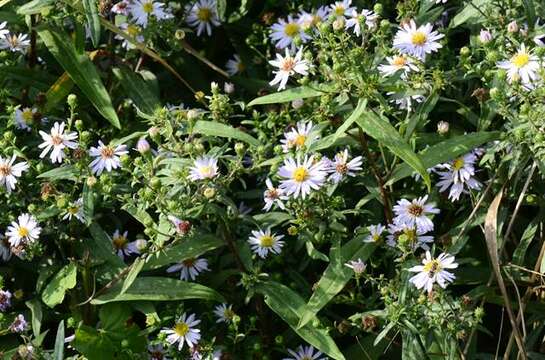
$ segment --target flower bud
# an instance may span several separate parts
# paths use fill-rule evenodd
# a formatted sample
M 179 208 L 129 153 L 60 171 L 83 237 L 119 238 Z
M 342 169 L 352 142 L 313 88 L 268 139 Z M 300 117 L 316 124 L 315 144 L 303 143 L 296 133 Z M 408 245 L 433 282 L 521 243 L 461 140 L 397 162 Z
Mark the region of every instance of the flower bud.
M 150 145 L 148 141 L 147 141 L 145 137 L 141 137 L 138 141 L 136 145 L 136 148 L 138 152 L 142 154 L 147 153 L 150 149 Z
M 97 181 L 96 177 L 92 176 L 91 176 L 86 179 L 86 183 L 88 187 L 93 187 L 97 182 Z
M 184 39 L 186 35 L 185 31 L 181 29 L 177 29 L 174 35 L 177 40 L 182 40 Z
M 509 23 L 507 27 L 507 31 L 511 33 L 514 33 L 519 31 L 519 27 L 516 21 L 514 19 L 513 21 Z
M 69 94 L 67 98 L 67 104 L 72 108 L 78 107 L 77 106 L 77 96 L 74 94 Z
M 445 121 L 439 121 L 437 125 L 437 132 L 438 134 L 443 135 L 447 134 L 449 130 L 449 123 Z
M 74 124 L 75 124 L 75 128 L 79 131 L 83 131 L 84 127 L 83 121 L 81 119 L 77 119 Z
M 234 149 L 237 155 L 239 156 L 243 156 L 245 152 L 245 145 L 242 143 L 238 142 L 234 145 Z
M 381 15 L 383 11 L 383 5 L 379 3 L 377 3 L 373 6 L 373 10 L 377 15 Z
M 288 233 L 290 236 L 294 236 L 297 235 L 298 231 L 298 228 L 295 226 L 290 226 L 288 229 Z
M 199 111 L 194 109 L 191 109 L 187 111 L 187 119 L 190 120 L 194 120 L 199 117 Z
M 206 198 L 209 199 L 213 198 L 216 194 L 216 190 L 214 188 L 208 187 L 204 190 L 204 193 L 203 193 Z
M 342 18 L 337 18 L 333 23 L 333 30 L 335 31 L 339 31 L 344 30 L 345 26 L 345 22 L 344 18 L 340 17 Z
M 470 50 L 467 46 L 465 46 L 460 49 L 460 54 L 462 57 L 466 57 L 470 55 L 471 51 Z
M 500 92 L 498 88 L 495 87 L 489 90 L 491 91 L 489 92 L 490 96 L 493 100 L 498 100 L 500 97 Z
M 235 85 L 234 84 L 230 82 L 226 82 L 225 84 L 224 82 L 224 91 L 226 94 L 230 94 L 234 93 L 235 89 Z
M 490 32 L 490 31 L 483 29 L 480 30 L 479 38 L 482 43 L 485 44 L 491 41 L 492 39 L 492 35 Z
M 295 99 L 297 100 L 293 100 L 291 103 L 292 108 L 297 110 L 297 109 L 301 108 L 304 104 L 304 100 L 302 99 Z

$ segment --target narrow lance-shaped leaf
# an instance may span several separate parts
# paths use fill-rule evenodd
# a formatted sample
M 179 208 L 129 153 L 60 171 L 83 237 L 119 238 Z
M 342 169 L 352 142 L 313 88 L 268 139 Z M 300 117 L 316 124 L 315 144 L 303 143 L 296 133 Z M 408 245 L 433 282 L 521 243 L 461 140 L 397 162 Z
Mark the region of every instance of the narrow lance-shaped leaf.
M 64 351 L 65 337 L 64 320 L 61 320 L 60 324 L 59 322 L 56 338 L 53 357 L 54 360 L 63 360 L 64 358 Z
M 117 128 L 120 128 L 119 119 L 114 109 L 110 98 L 101 80 L 96 68 L 85 53 L 78 53 L 70 39 L 65 33 L 58 29 L 43 26 L 37 29 L 39 35 L 49 50 L 80 89 L 96 108 L 98 112 Z
M 100 21 L 99 17 L 97 4 L 96 0 L 82 0 L 83 6 L 85 13 L 86 20 L 89 30 L 91 37 L 92 42 L 94 47 L 98 47 L 100 39 Z
M 323 95 L 327 92 L 328 87 L 329 86 L 325 85 L 315 87 L 304 86 L 293 88 L 260 97 L 253 100 L 247 105 L 250 106 L 288 102 L 295 100 L 308 98 L 315 97 Z
M 260 145 L 259 141 L 250 135 L 240 130 L 234 128 L 228 125 L 222 124 L 217 122 L 209 121 L 205 121 L 199 120 L 195 125 L 192 132 L 210 136 L 214 136 L 219 137 L 230 138 L 242 141 L 254 146 L 258 146 Z
M 126 67 L 122 67 L 118 68 L 114 68 L 113 71 L 114 75 L 120 80 L 120 84 L 137 107 L 141 111 L 147 114 L 153 114 L 156 108 L 160 106 L 160 102 L 153 91 L 149 87 L 148 83 L 144 80 L 140 74 L 134 72 Z

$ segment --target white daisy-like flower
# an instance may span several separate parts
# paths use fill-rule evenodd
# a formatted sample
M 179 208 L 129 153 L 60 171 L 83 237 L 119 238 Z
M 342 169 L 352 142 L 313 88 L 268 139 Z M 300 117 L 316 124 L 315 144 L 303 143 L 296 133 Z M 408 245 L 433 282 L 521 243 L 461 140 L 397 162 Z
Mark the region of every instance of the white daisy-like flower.
M 366 269 L 366 265 L 359 257 L 356 261 L 352 260 L 344 264 L 346 266 L 352 269 L 356 275 L 356 276 L 360 276 L 365 270 Z
M 288 16 L 287 21 L 283 18 L 279 18 L 277 23 L 273 24 L 271 27 L 271 32 L 270 37 L 273 42 L 275 42 L 275 46 L 280 49 L 291 47 L 293 51 L 295 48 L 295 39 L 298 38 L 304 43 L 310 40 L 310 36 L 304 32 L 303 28 L 298 21 L 291 16 Z
M 166 357 L 166 350 L 163 345 L 164 344 L 149 344 L 147 347 L 148 354 L 149 356 L 149 360 L 168 360 L 171 358 Z
M 230 323 L 232 320 L 235 313 L 232 309 L 232 305 L 230 305 L 223 303 L 224 304 L 217 305 L 213 311 L 217 318 L 217 323 L 221 323 L 222 322 L 226 323 Z
M 276 56 L 276 60 L 268 61 L 271 65 L 279 69 L 272 72 L 275 74 L 274 79 L 268 84 L 272 86 L 279 84 L 277 91 L 285 89 L 289 77 L 297 73 L 306 76 L 311 66 L 308 61 L 302 58 L 302 49 L 299 50 L 294 57 L 290 54 L 288 49 L 286 49 L 284 58 L 283 56 L 277 53 Z
M 0 37 L 4 37 L 4 36 L 9 34 L 9 30 L 7 28 L 7 23 L 5 20 L 4 22 L 0 22 Z
M 382 64 L 377 67 L 382 76 L 386 77 L 391 76 L 395 74 L 399 71 L 401 71 L 401 78 L 406 78 L 407 74 L 412 71 L 419 71 L 418 67 L 415 65 L 413 60 L 408 56 L 404 54 L 392 56 L 386 58 L 389 64 Z
M 376 27 L 377 19 L 378 21 L 378 16 L 372 11 L 366 9 L 362 9 L 362 10 L 359 14 L 356 9 L 351 12 L 351 17 L 346 21 L 345 28 L 349 29 L 353 28 L 354 34 L 357 36 L 363 35 L 363 30 L 362 32 L 361 25 L 363 21 L 368 29 L 372 29 Z
M 15 124 L 17 129 L 30 131 L 31 129 L 31 124 L 33 123 L 35 114 L 37 113 L 37 109 L 35 108 L 22 108 L 24 109 L 17 108 L 15 111 Z
M 245 67 L 241 60 L 240 56 L 238 54 L 234 54 L 232 59 L 229 59 L 226 64 L 226 69 L 227 73 L 231 76 L 241 73 L 245 70 Z
M 433 259 L 429 251 L 426 251 L 426 257 L 422 262 L 423 265 L 414 266 L 407 270 L 411 272 L 416 272 L 418 273 L 408 280 L 415 285 L 419 289 L 425 288 L 428 293 L 432 292 L 434 283 L 438 283 L 442 288 L 446 288 L 447 284 L 451 282 L 455 279 L 455 275 L 444 269 L 454 269 L 458 267 L 458 264 L 454 262 L 455 258 L 452 255 L 445 253 L 440 254 L 438 258 Z
M 4 235 L 5 234 L 0 234 L 0 260 L 5 262 L 9 260 L 11 256 L 10 244 L 8 240 Z
M 250 236 L 248 241 L 250 244 L 253 251 L 260 257 L 264 259 L 268 256 L 269 252 L 277 255 L 281 253 L 281 250 L 285 242 L 281 240 L 285 235 L 278 235 L 271 232 L 270 228 L 264 231 L 262 230 L 254 230 L 251 232 L 252 236 Z
M 284 160 L 284 165 L 278 170 L 278 175 L 286 180 L 281 181 L 280 186 L 286 193 L 286 195 L 292 195 L 296 198 L 300 196 L 304 199 L 310 194 L 311 190 L 317 190 L 324 184 L 327 173 L 323 163 L 320 161 L 314 162 L 314 156 L 309 157 L 305 157 L 303 161 L 299 158 L 295 160 L 291 157 Z
M 327 357 L 323 357 L 323 353 L 319 351 L 310 346 L 304 346 L 300 345 L 295 351 L 288 348 L 288 352 L 292 357 L 282 359 L 284 360 L 327 360 Z
M 185 342 L 191 348 L 198 344 L 201 337 L 200 330 L 196 327 L 201 321 L 196 318 L 195 314 L 187 315 L 185 312 L 175 323 L 174 327 L 170 328 L 165 328 L 160 331 L 167 335 L 166 341 L 171 345 L 178 343 L 177 349 L 180 350 L 182 349 Z
M 523 43 L 515 55 L 512 56 L 509 60 L 505 60 L 498 62 L 497 66 L 501 69 L 507 70 L 507 78 L 510 83 L 516 82 L 520 80 L 524 85 L 531 85 L 533 81 L 537 80 L 539 77 L 537 73 L 540 67 L 538 57 L 527 50 Z
M 437 41 L 445 36 L 433 30 L 432 24 L 428 23 L 419 27 L 417 27 L 413 19 L 409 21 L 411 22 L 403 24 L 401 28 L 396 34 L 393 43 L 394 48 L 398 49 L 402 53 L 413 56 L 423 61 L 425 60 L 427 54 L 438 51 L 443 46 Z
M 112 237 L 112 245 L 117 255 L 123 260 L 127 257 L 140 254 L 142 250 L 146 247 L 146 240 L 136 240 L 132 242 L 129 242 L 128 237 L 128 231 L 121 233 L 117 228 Z
M 330 5 L 330 11 L 329 15 L 331 16 L 332 15 L 338 18 L 345 17 L 350 17 L 352 13 L 356 8 L 351 6 L 352 2 L 352 0 L 345 0 L 341 1 L 337 1 L 333 4 Z
M 56 121 L 51 129 L 49 134 L 41 130 L 39 132 L 44 142 L 37 147 L 44 149 L 38 157 L 43 158 L 51 151 L 50 158 L 53 163 L 62 163 L 64 156 L 65 158 L 64 148 L 75 149 L 79 146 L 76 141 L 72 141 L 77 139 L 78 135 L 76 132 L 65 132 L 65 122 L 59 123 Z
M 417 94 L 401 97 L 397 93 L 391 92 L 387 92 L 387 95 L 392 96 L 390 102 L 394 103 L 402 110 L 406 110 L 410 113 L 413 109 L 414 103 L 418 104 L 423 102 L 425 98 L 422 94 Z
M 216 27 L 221 25 L 217 12 L 217 6 L 215 0 L 198 0 L 192 6 L 191 4 L 186 7 L 187 16 L 186 21 L 189 25 L 197 30 L 197 36 L 200 36 L 205 30 L 209 37 L 212 33 L 212 27 Z
M 436 4 L 440 4 L 443 3 L 443 4 L 447 3 L 448 0 L 429 0 L 431 1 L 435 1 Z
M 31 215 L 27 213 L 22 213 L 24 214 L 19 215 L 17 221 L 13 221 L 7 229 L 6 236 L 8 238 L 9 244 L 13 247 L 17 247 L 21 244 L 32 243 L 38 240 L 40 234 L 42 229 L 39 225 L 36 219 Z
M 335 155 L 334 161 L 331 161 L 328 170 L 331 174 L 329 176 L 329 180 L 336 184 L 340 182 L 344 178 L 347 176 L 353 177 L 356 175 L 356 171 L 362 170 L 362 157 L 358 156 L 354 158 L 349 161 L 348 149 L 343 150 L 345 151 L 340 152 Z
M 145 39 L 142 33 L 142 28 L 136 24 L 126 22 L 123 23 L 118 26 L 122 30 L 127 34 L 135 41 L 141 44 L 145 42 Z M 117 34 L 115 37 L 116 40 L 121 40 L 122 42 L 121 46 L 128 50 L 133 49 L 136 47 L 134 43 Z
M 416 227 L 417 230 L 425 232 L 432 231 L 434 227 L 432 220 L 426 215 L 431 214 L 437 214 L 440 212 L 433 203 L 427 203 L 428 195 L 410 201 L 403 199 L 399 200 L 393 208 L 395 214 L 394 223 L 398 225 L 406 225 L 410 227 Z
M 303 10 L 299 14 L 297 21 L 300 25 L 304 32 L 310 29 L 315 28 L 321 23 L 326 20 L 328 16 L 329 10 L 326 6 L 321 6 L 314 11 L 310 13 Z
M 377 243 L 381 241 L 382 239 L 382 233 L 384 232 L 385 228 L 386 227 L 381 224 L 376 224 L 378 225 L 372 225 L 368 227 L 369 233 L 370 233 L 368 237 L 364 240 L 364 242 L 371 243 Z
M 440 188 L 439 191 L 443 192 L 450 188 L 449 194 L 448 196 L 451 201 L 457 201 L 462 193 L 467 193 L 466 185 L 468 189 L 479 190 L 482 185 L 479 181 L 474 178 L 475 172 L 475 164 L 477 160 L 477 156 L 472 152 L 469 153 L 450 162 L 442 165 L 442 167 L 446 171 L 436 171 L 441 178 L 439 182 L 436 185 Z
M 190 180 L 195 181 L 202 180 L 211 179 L 217 176 L 218 172 L 217 159 L 212 157 L 205 156 L 197 158 L 194 162 L 194 166 L 190 168 L 190 173 L 188 177 Z
M 167 19 L 173 16 L 164 8 L 165 4 L 161 2 L 153 0 L 134 0 L 129 3 L 127 8 L 130 15 L 135 22 L 137 24 L 145 28 L 147 25 L 152 15 L 158 20 L 162 20 Z
M 2 40 L 0 40 L 0 48 L 4 48 L 8 49 L 13 52 L 20 52 L 24 54 L 30 45 L 30 40 L 27 34 L 21 33 L 17 35 L 13 34 L 8 34 L 4 36 Z
M 392 247 L 398 247 L 401 249 L 407 249 L 414 251 L 420 248 L 427 250 L 431 248 L 426 244 L 432 243 L 434 239 L 433 236 L 425 235 L 428 231 L 418 230 L 413 226 L 409 226 L 405 224 L 388 224 L 388 232 L 386 244 Z
M 89 151 L 89 155 L 96 158 L 90 163 L 91 170 L 93 174 L 98 176 L 101 175 L 105 168 L 109 172 L 120 167 L 121 165 L 120 156 L 124 155 L 128 153 L 126 145 L 116 145 L 115 147 L 111 145 L 105 145 L 100 139 L 97 147 L 91 147 Z
M 129 12 L 128 7 L 132 0 L 122 0 L 112 6 L 111 11 L 113 13 L 119 15 L 128 16 Z
M 83 210 L 83 200 L 84 199 L 80 198 L 75 201 L 76 202 L 71 202 L 66 211 L 62 219 L 65 220 L 69 220 L 69 221 L 74 217 L 80 221 L 81 222 L 85 222 L 85 218 Z
M 186 281 L 194 281 L 199 274 L 205 271 L 209 271 L 208 265 L 208 261 L 206 259 L 198 258 L 190 258 L 183 261 L 177 264 L 168 267 L 166 271 L 169 273 L 172 273 L 180 271 L 180 279 Z
M 14 164 L 16 159 L 16 155 L 12 155 L 11 159 L 0 156 L 0 186 L 4 186 L 7 192 L 11 194 L 11 191 L 15 190 L 15 185 L 17 182 L 17 178 L 22 176 L 23 171 L 27 171 L 29 168 L 28 162 L 24 161 Z
M 262 210 L 269 211 L 274 204 L 280 208 L 280 209 L 285 210 L 285 206 L 283 202 L 289 199 L 288 197 L 284 195 L 284 189 L 274 187 L 270 179 L 266 179 L 267 190 L 265 190 L 263 195 L 265 204 Z
M 284 133 L 284 139 L 281 140 L 282 148 L 285 153 L 289 152 L 292 148 L 296 147 L 296 150 L 300 150 L 304 147 L 308 140 L 310 142 L 314 141 L 318 137 L 317 135 L 311 136 L 313 131 L 313 125 L 312 121 L 307 122 L 301 121 L 297 123 L 297 126 L 292 128 L 288 131 Z

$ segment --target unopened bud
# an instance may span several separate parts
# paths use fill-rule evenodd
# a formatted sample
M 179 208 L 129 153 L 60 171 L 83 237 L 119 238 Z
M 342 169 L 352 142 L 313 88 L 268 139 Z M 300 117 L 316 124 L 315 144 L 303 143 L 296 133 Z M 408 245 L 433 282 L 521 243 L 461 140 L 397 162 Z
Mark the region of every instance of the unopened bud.
M 437 125 L 437 132 L 438 134 L 443 135 L 447 134 L 449 130 L 449 123 L 445 121 L 439 121 Z
M 138 152 L 142 154 L 147 153 L 150 149 L 150 145 L 148 141 L 147 141 L 145 137 L 141 137 L 138 141 L 136 145 L 136 148 Z

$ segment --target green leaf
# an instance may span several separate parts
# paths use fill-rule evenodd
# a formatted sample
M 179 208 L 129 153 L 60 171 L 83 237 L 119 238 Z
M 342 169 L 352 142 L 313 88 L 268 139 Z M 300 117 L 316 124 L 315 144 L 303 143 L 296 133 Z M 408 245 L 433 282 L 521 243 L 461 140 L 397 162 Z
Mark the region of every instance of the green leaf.
M 37 178 L 43 178 L 47 179 L 51 181 L 60 180 L 64 180 L 77 181 L 77 177 L 79 174 L 79 170 L 73 165 L 64 165 L 66 166 L 59 167 L 45 172 L 37 176 Z
M 476 25 L 481 23 L 486 20 L 485 16 L 481 13 L 485 7 L 486 4 L 491 3 L 491 0 L 469 0 L 464 8 L 457 14 L 452 19 L 449 25 L 450 28 L 454 28 L 463 24 L 467 22 L 472 25 Z
M 74 83 L 66 72 L 59 77 L 51 87 L 47 90 L 46 95 L 46 100 L 45 108 L 47 112 L 51 111 L 60 102 L 64 100 L 68 96 L 74 85 Z
M 524 232 L 518 245 L 513 254 L 513 258 L 512 262 L 517 265 L 523 266 L 524 262 L 524 258 L 527 250 L 531 242 L 534 238 L 538 228 L 539 218 L 530 223 Z
M 52 308 L 60 303 L 64 300 L 65 292 L 70 289 L 74 288 L 76 284 L 77 274 L 77 267 L 75 263 L 70 263 L 64 267 L 56 274 L 45 288 L 42 294 L 42 301 L 48 306 Z
M 133 204 L 128 203 L 124 205 L 123 205 L 122 209 L 126 211 L 138 221 L 145 226 L 149 226 L 149 224 L 154 224 L 154 221 L 152 217 L 144 210 L 133 205 Z
M 113 125 L 119 129 L 120 125 L 118 117 L 113 107 L 110 97 L 101 80 L 96 68 L 85 53 L 79 53 L 76 49 L 68 36 L 61 30 L 43 26 L 37 29 L 39 35 L 51 53 L 95 107 L 99 113 L 103 116 Z
M 42 308 L 40 301 L 35 298 L 33 299 L 25 302 L 26 306 L 31 310 L 32 318 L 32 328 L 34 336 L 34 337 L 38 337 L 40 333 L 42 319 L 43 315 Z
M 253 100 L 247 105 L 250 106 L 289 102 L 295 100 L 308 98 L 315 97 L 323 95 L 327 92 L 327 86 L 321 86 L 322 90 L 317 88 L 313 88 L 308 86 L 301 86 L 303 87 L 292 88 L 282 91 L 260 97 Z
M 58 326 L 55 343 L 53 358 L 55 360 L 63 360 L 64 358 L 64 351 L 65 337 L 64 320 L 61 320 L 61 321 Z
M 29 15 L 41 13 L 41 12 L 50 8 L 54 5 L 55 1 L 56 0 L 32 0 L 21 6 L 17 9 L 17 13 L 21 15 Z
M 193 299 L 198 299 L 221 302 L 225 301 L 222 295 L 210 288 L 199 284 L 170 278 L 160 277 L 144 277 L 136 279 L 123 295 L 121 293 L 122 285 L 118 284 L 113 287 L 106 293 L 92 300 L 90 304 L 99 305 L 111 302 L 126 301 L 169 301 Z
M 423 164 L 426 169 L 451 160 L 457 157 L 465 154 L 479 146 L 487 142 L 495 140 L 499 138 L 501 132 L 495 131 L 493 132 L 484 132 L 472 133 L 451 138 L 428 148 L 419 153 L 420 158 Z M 391 178 L 386 184 L 392 184 L 404 178 L 412 175 L 413 171 L 407 164 L 399 164 L 394 170 Z
M 429 189 L 431 188 L 431 181 L 425 167 L 419 157 L 404 140 L 393 126 L 389 122 L 387 119 L 375 113 L 371 110 L 366 110 L 366 101 L 360 100 L 354 112 L 355 120 L 362 130 L 380 143 L 384 145 L 400 158 L 408 165 L 420 174 Z
M 87 24 L 90 32 L 92 42 L 94 47 L 97 48 L 99 45 L 101 28 L 100 27 L 100 22 L 96 0 L 82 0 L 84 10 Z
M 143 268 L 145 264 L 145 261 L 141 258 L 137 258 L 131 265 L 129 272 L 122 282 L 122 287 L 119 295 L 123 295 L 136 279 L 138 275 Z
M 89 225 L 92 223 L 94 214 L 94 193 L 92 188 L 91 188 L 85 183 L 83 187 L 82 200 L 83 198 L 83 211 L 84 219 L 86 224 Z
M 317 284 L 313 293 L 310 298 L 298 324 L 298 328 L 304 326 L 316 316 L 318 312 L 330 302 L 346 285 L 353 275 L 353 270 L 344 265 L 347 261 L 360 259 L 365 262 L 370 256 L 376 248 L 375 244 L 369 243 L 363 243 L 362 239 L 358 237 L 350 241 L 341 248 L 342 257 L 341 261 L 336 261 L 335 257 L 331 257 L 331 262 L 325 270 Z
M 114 252 L 111 239 L 97 223 L 92 223 L 89 228 L 92 238 L 85 241 L 85 245 L 87 245 L 91 252 L 92 256 L 99 260 L 105 261 L 112 267 L 115 269 L 125 268 L 125 264 L 123 262 Z
M 159 100 L 154 92 L 150 89 L 149 85 L 142 77 L 139 73 L 136 73 L 124 66 L 119 68 L 114 68 L 113 72 L 120 82 L 121 85 L 127 94 L 134 103 L 138 109 L 146 114 L 153 114 L 156 109 L 161 106 Z
M 297 326 L 300 316 L 304 312 L 306 305 L 303 299 L 296 293 L 284 285 L 271 281 L 256 284 L 255 290 L 265 296 L 265 303 L 279 316 L 303 339 L 327 355 L 337 360 L 344 360 L 345 358 L 338 348 L 334 341 L 325 329 L 320 329 L 308 324 L 303 327 L 299 328 Z
M 147 262 L 144 268 L 147 270 L 158 268 L 162 266 L 174 263 L 177 263 L 184 260 L 197 257 L 207 252 L 225 245 L 225 243 L 220 239 L 212 235 L 203 235 L 197 234 L 192 237 L 183 240 L 183 242 L 168 248 L 152 256 Z
M 274 227 L 286 222 L 292 219 L 291 215 L 287 213 L 283 212 L 277 212 L 271 211 L 273 212 L 268 212 L 260 214 L 254 215 L 253 218 L 261 227 Z
M 536 12 L 533 0 L 523 0 L 523 4 L 525 9 L 527 19 L 527 23 L 531 31 L 533 28 L 535 23 L 536 13 Z
M 78 328 L 75 333 L 75 338 L 71 345 L 89 360 L 96 360 L 111 359 L 116 350 L 114 345 L 108 334 L 102 331 L 99 331 L 91 327 L 83 325 Z
M 198 120 L 193 129 L 193 132 L 209 136 L 213 136 L 220 137 L 230 138 L 238 140 L 243 141 L 253 146 L 259 146 L 260 142 L 256 139 L 250 135 L 240 130 L 234 128 L 228 125 L 212 121 L 208 121 Z

